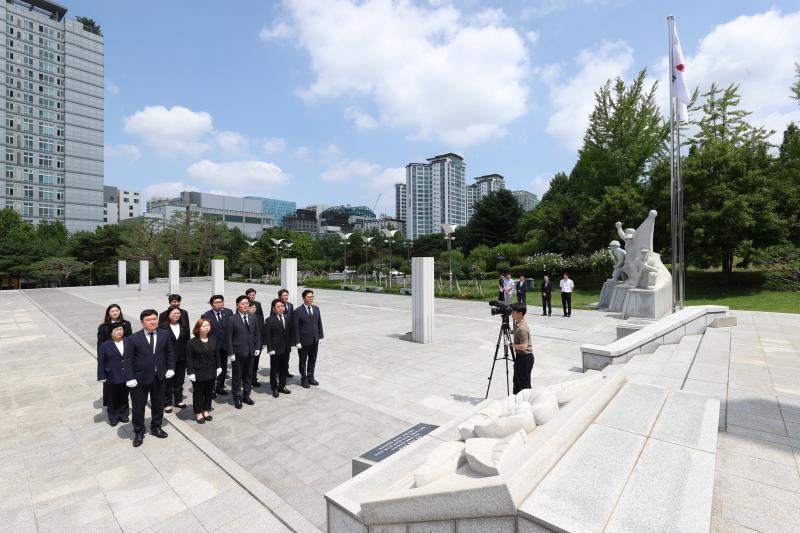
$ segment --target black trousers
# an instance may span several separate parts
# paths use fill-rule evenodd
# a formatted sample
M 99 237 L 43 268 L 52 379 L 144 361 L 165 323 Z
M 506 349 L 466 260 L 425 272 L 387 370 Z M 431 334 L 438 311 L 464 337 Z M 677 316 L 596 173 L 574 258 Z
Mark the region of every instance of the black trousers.
M 270 384 L 272 391 L 285 386 L 288 373 L 288 369 L 290 350 L 289 348 L 283 353 L 278 353 L 270 355 Z
M 519 355 L 518 353 L 514 362 L 513 387 L 513 393 L 516 394 L 522 390 L 532 388 L 531 383 L 531 375 L 534 362 L 534 356 L 531 354 L 527 354 Z
M 144 423 L 144 412 L 149 394 L 151 406 L 151 429 L 160 428 L 162 424 L 163 420 L 164 395 L 166 386 L 165 380 L 160 380 L 158 376 L 155 376 L 151 384 L 138 384 L 132 391 L 132 401 L 133 405 L 132 414 L 132 421 L 135 434 L 143 434 L 145 430 Z
M 122 418 L 127 418 L 130 413 L 129 401 L 130 389 L 124 383 L 118 384 L 112 384 L 104 383 L 104 390 L 107 401 L 107 415 L 109 423 L 113 423 L 117 422 Z
M 252 383 L 253 359 L 253 355 L 243 356 L 237 355 L 235 359 L 232 363 L 232 376 L 231 385 L 233 397 L 238 399 L 243 398 L 249 398 L 251 393 Z
M 260 354 L 258 355 L 253 357 L 253 363 L 252 382 L 257 384 L 258 380 L 258 374 L 260 358 Z
M 562 303 L 562 309 L 565 316 L 571 316 L 571 292 L 566 293 L 562 291 L 561 295 Z
M 224 354 L 220 354 L 219 359 L 219 366 L 222 370 L 220 374 L 216 378 L 216 387 L 220 389 L 224 389 L 225 381 L 228 376 L 227 372 L 228 366 L 228 362 L 229 356 Z
M 518 292 L 516 293 L 517 303 L 522 304 L 526 304 L 526 293 L 522 293 Z
M 552 313 L 551 293 L 547 293 L 542 295 L 542 304 L 543 314 L 547 314 L 549 317 Z
M 211 410 L 213 391 L 215 383 L 215 379 L 208 379 L 210 380 L 196 381 L 193 385 L 193 392 L 192 396 L 193 400 L 193 411 L 196 414 Z
M 314 373 L 318 349 L 318 342 L 310 345 L 304 345 L 299 351 L 299 372 L 301 377 L 301 381 L 307 381 L 314 378 Z
M 183 389 L 186 373 L 186 360 L 182 361 L 176 361 L 175 374 L 173 377 L 166 380 L 166 389 L 164 401 L 166 406 L 177 405 L 183 401 Z

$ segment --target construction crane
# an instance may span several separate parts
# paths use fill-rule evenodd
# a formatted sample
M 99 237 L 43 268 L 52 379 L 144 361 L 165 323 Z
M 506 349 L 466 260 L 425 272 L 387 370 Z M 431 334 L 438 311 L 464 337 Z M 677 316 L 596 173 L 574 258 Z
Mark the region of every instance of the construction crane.
M 375 203 L 372 210 L 374 212 L 376 212 L 376 209 L 379 201 L 382 195 L 382 193 L 378 193 Z

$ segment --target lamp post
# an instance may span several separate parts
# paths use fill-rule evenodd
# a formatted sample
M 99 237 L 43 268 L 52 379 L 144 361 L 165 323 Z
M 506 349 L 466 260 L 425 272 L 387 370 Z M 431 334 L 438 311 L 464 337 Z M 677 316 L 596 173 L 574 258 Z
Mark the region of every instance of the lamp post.
M 279 239 L 269 238 L 273 243 L 275 247 L 276 261 L 276 276 L 278 275 L 278 271 L 280 263 L 280 248 L 281 244 L 288 250 L 294 244 L 285 239 Z
M 89 265 L 90 270 L 89 281 L 89 285 L 92 286 L 92 276 L 93 264 L 96 263 L 97 260 L 92 260 L 94 261 L 85 261 L 85 263 Z
M 374 238 L 375 237 L 364 237 L 363 240 L 364 240 L 365 254 L 365 261 L 366 265 L 365 270 L 365 290 L 366 292 L 367 280 L 367 272 L 369 267 L 368 256 L 368 247 L 370 243 Z
M 391 287 L 392 279 L 392 268 L 391 264 L 392 256 L 392 244 L 394 236 L 399 230 L 393 230 L 383 229 L 381 230 L 386 239 L 387 244 L 388 242 L 389 248 L 389 269 L 388 273 L 389 277 L 388 282 L 388 286 Z
M 452 265 L 452 242 L 454 238 L 453 234 L 459 225 L 452 225 L 445 223 L 441 225 L 441 226 L 445 234 L 445 238 L 447 242 L 448 251 L 449 267 L 449 290 L 452 291 L 453 280 Z
M 347 243 L 352 235 L 353 233 L 349 233 L 345 234 L 339 231 L 340 238 L 344 247 L 344 252 L 343 259 L 344 265 L 343 269 L 345 284 L 347 281 L 347 268 L 346 261 L 347 257 L 346 253 Z
M 405 240 L 407 241 L 404 241 L 403 245 L 407 250 L 407 258 L 410 263 L 410 250 L 413 246 L 413 241 L 409 240 Z

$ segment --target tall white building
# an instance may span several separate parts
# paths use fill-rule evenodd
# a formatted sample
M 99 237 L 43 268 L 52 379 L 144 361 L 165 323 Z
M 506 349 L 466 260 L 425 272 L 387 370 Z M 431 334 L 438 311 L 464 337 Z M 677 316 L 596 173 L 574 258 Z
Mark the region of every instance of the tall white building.
M 528 191 L 522 190 L 511 191 L 514 197 L 515 197 L 523 210 L 524 211 L 530 211 L 534 209 L 539 202 L 537 195 Z
M 66 17 L 67 9 L 57 3 L 44 0 L 5 0 L 0 5 L 0 18 L 6 22 L 3 28 L 4 38 L 0 40 L 0 67 L 5 73 L 0 100 L 0 145 L 4 166 L 0 176 L 0 208 L 12 208 L 30 223 L 61 221 L 69 231 L 92 230 L 103 224 L 104 196 L 103 174 L 104 118 L 104 39 L 98 30 Z
M 104 223 L 111 224 L 116 224 L 123 220 L 141 216 L 142 212 L 140 193 L 136 191 L 130 191 L 111 186 L 104 186 L 105 203 L 104 214 Z
M 441 224 L 462 225 L 466 223 L 465 174 L 465 163 L 462 157 L 453 152 L 429 158 L 427 163 L 410 163 L 406 168 L 407 212 L 406 227 L 409 239 L 416 239 L 417 237 L 441 232 Z
M 395 186 L 396 214 L 396 218 L 405 221 L 407 216 L 407 187 L 405 183 L 396 183 Z
M 478 201 L 491 193 L 505 188 L 504 177 L 498 174 L 489 174 L 491 175 L 480 176 L 475 178 L 475 183 L 466 186 L 466 208 L 467 222 L 471 219 L 474 214 L 474 206 Z

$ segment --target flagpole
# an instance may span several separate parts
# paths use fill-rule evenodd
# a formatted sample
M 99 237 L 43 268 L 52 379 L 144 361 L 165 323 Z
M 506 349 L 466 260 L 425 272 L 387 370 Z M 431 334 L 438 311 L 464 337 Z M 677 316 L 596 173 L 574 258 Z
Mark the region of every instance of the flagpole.
M 678 213 L 676 208 L 677 204 L 676 161 L 675 143 L 676 137 L 675 116 L 676 110 L 673 79 L 674 73 L 673 47 L 674 25 L 674 20 L 672 16 L 668 16 L 668 43 L 669 65 L 669 97 L 670 107 L 669 111 L 670 131 L 670 187 L 671 209 L 671 240 L 672 262 L 672 307 L 673 313 L 679 309 L 679 293 L 678 289 L 679 283 L 678 230 Z

